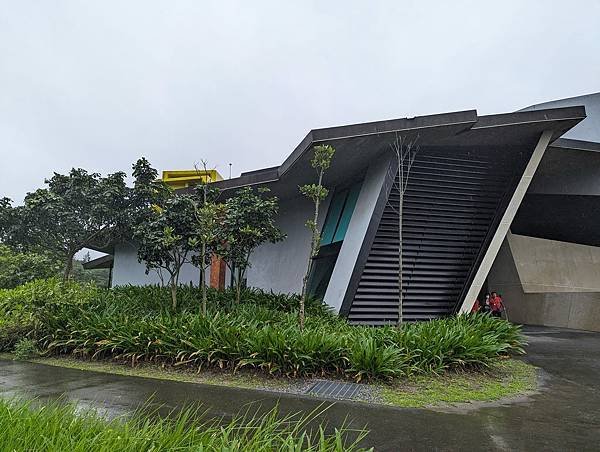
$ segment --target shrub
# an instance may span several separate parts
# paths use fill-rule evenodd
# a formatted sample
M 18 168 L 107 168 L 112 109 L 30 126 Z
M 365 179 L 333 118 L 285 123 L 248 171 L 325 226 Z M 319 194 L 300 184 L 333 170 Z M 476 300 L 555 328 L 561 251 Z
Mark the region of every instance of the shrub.
M 358 382 L 365 378 L 369 379 L 378 378 L 392 378 L 406 372 L 405 359 L 400 349 L 394 346 L 380 344 L 372 337 L 366 339 L 364 342 L 355 344 L 352 348 L 349 360 L 350 366 L 349 371 Z
M 14 348 L 14 360 L 24 360 L 29 359 L 38 355 L 38 350 L 35 341 L 29 338 L 21 338 L 16 344 Z
M 257 290 L 248 290 L 243 293 L 241 305 L 231 309 L 232 291 L 210 291 L 207 316 L 198 315 L 200 294 L 197 289 L 185 287 L 180 290 L 180 309 L 176 314 L 165 308 L 170 302 L 168 291 L 157 287 L 132 287 L 101 289 L 91 285 L 69 284 L 63 287 L 54 280 L 30 284 L 10 291 L 0 292 L 0 308 L 10 306 L 19 312 L 30 336 L 35 339 L 45 353 L 71 353 L 96 358 L 111 358 L 130 362 L 147 361 L 198 368 L 206 366 L 259 369 L 269 373 L 290 376 L 334 375 L 358 380 L 393 377 L 418 373 L 440 373 L 449 369 L 487 366 L 500 355 L 523 352 L 523 341 L 519 327 L 487 315 L 467 315 L 405 325 L 400 328 L 390 326 L 377 328 L 349 325 L 315 300 L 311 301 L 305 329 L 301 331 L 297 325 L 296 300 L 293 296 L 271 294 Z
M 10 289 L 34 280 L 42 278 L 48 278 L 60 274 L 62 267 L 61 262 L 45 255 L 31 252 L 18 252 L 13 250 L 7 246 L 0 243 L 0 274 L 0 289 Z

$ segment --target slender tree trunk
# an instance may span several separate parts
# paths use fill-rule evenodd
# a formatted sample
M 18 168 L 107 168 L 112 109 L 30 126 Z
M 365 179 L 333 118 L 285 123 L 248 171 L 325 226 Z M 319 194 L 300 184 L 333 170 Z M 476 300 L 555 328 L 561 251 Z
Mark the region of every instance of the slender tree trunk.
M 300 329 L 303 330 L 305 323 L 305 308 L 307 292 L 307 284 L 312 268 L 313 260 L 318 251 L 318 240 L 319 236 L 318 231 L 318 217 L 320 202 L 319 198 L 317 197 L 315 202 L 315 206 L 313 220 L 313 227 L 311 239 L 311 247 L 306 272 L 304 276 L 299 309 L 299 319 Z M 318 186 L 322 186 L 323 171 L 319 172 Z
M 172 302 L 172 308 L 173 312 L 176 312 L 177 308 L 177 300 L 178 278 L 178 273 L 174 273 L 176 274 L 173 274 L 170 280 L 170 286 Z
M 402 228 L 403 204 L 403 190 L 401 185 L 399 204 L 399 210 L 398 233 L 399 241 L 398 260 L 399 264 L 398 275 L 398 284 L 399 288 L 398 305 L 398 318 L 397 325 L 400 326 L 403 321 L 403 277 L 402 272 L 403 266 L 402 247 L 403 243 Z
M 207 301 L 206 278 L 206 261 L 205 263 L 206 255 L 206 242 L 202 241 L 202 264 L 200 269 L 200 273 L 202 289 L 202 305 L 201 307 L 203 316 L 206 316 L 207 310 Z
M 305 323 L 305 304 L 307 285 L 308 279 L 312 265 L 312 250 L 310 254 L 308 260 L 307 271 L 303 278 L 303 283 L 300 301 L 299 308 L 299 321 L 300 329 L 303 330 Z
M 172 302 L 172 310 L 175 311 L 176 311 L 177 307 L 177 288 L 175 283 L 173 282 L 172 281 L 170 287 Z
M 236 286 L 236 305 L 240 305 L 241 297 L 242 269 L 240 268 L 237 269 Z
M 201 253 L 202 251 L 201 262 L 202 262 L 201 269 L 202 297 L 202 315 L 206 317 L 207 310 L 206 275 L 206 240 L 202 239 L 202 244 Z M 203 186 L 203 207 L 206 207 L 207 201 L 207 197 L 208 183 L 206 180 Z M 206 178 L 207 166 L 207 162 L 203 160 L 204 176 Z
M 73 267 L 73 263 L 74 253 L 70 252 L 65 263 L 65 265 L 63 275 L 63 282 L 66 282 L 70 279 Z

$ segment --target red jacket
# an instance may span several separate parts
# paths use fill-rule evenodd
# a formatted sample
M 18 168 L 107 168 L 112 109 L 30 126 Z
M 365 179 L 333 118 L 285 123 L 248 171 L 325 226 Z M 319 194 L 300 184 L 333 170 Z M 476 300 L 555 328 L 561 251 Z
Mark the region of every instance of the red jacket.
M 500 296 L 490 297 L 490 306 L 492 310 L 496 312 L 501 311 L 503 310 L 503 306 L 502 299 Z

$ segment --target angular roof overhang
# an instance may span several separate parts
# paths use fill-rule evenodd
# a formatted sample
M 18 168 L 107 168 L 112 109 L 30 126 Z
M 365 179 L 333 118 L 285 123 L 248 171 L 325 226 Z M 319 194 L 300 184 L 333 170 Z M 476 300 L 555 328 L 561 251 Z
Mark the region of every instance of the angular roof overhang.
M 600 143 L 596 142 L 563 138 L 557 138 L 549 147 L 550 149 L 563 150 L 583 151 L 596 152 L 600 152 Z
M 420 147 L 447 148 L 450 153 L 453 147 L 469 147 L 475 149 L 482 146 L 502 148 L 508 146 L 533 146 L 544 130 L 551 130 L 553 141 L 586 117 L 584 107 L 566 107 L 550 109 L 481 116 L 474 110 L 373 122 L 311 130 L 280 166 L 242 173 L 240 177 L 216 182 L 216 186 L 226 191 L 246 186 L 259 185 L 269 187 L 273 193 L 281 198 L 292 197 L 298 194 L 298 186 L 306 183 L 315 172 L 310 165 L 312 146 L 320 144 L 332 144 L 336 149 L 336 154 L 325 176 L 324 185 L 335 186 L 354 177 L 360 177 L 372 161 L 387 152 L 396 134 L 414 139 Z
M 109 254 L 89 261 L 82 264 L 85 270 L 95 269 L 112 268 L 114 260 L 114 255 Z

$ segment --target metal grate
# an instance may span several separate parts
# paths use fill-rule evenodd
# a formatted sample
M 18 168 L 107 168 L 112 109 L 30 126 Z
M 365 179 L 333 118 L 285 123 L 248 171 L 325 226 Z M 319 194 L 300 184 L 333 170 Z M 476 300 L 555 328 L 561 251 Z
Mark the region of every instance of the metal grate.
M 447 315 L 453 311 L 470 276 L 501 207 L 505 194 L 510 187 L 516 165 L 509 163 L 511 152 L 461 150 L 452 153 L 431 151 L 418 154 L 410 176 L 408 188 L 404 198 L 403 223 L 403 316 L 406 321 L 426 320 Z M 377 325 L 396 322 L 398 317 L 398 219 L 399 191 L 394 187 L 390 193 L 361 276 L 348 316 L 350 323 Z
M 308 389 L 307 394 L 323 397 L 326 397 L 338 399 L 351 399 L 355 397 L 360 389 L 361 385 L 354 383 L 341 382 L 324 380 L 317 380 L 315 384 L 310 388 Z

